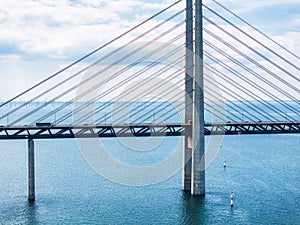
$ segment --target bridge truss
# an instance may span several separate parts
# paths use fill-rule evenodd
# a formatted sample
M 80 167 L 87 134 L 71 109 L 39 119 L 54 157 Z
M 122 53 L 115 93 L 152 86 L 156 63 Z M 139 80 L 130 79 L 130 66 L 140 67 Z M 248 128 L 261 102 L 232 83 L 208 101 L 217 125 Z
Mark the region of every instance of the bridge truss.
M 51 139 L 55 138 L 59 139 L 64 138 L 101 138 L 124 137 L 143 137 L 174 136 L 190 136 L 192 126 L 189 124 L 137 124 L 133 125 L 124 124 L 120 125 L 68 125 L 46 126 L 5 126 L 0 128 L 0 140 L 3 139 L 9 140 L 10 139 Z M 300 133 L 300 121 L 298 122 L 261 122 L 221 123 L 206 123 L 204 131 L 205 135 L 219 135 L 270 134 Z

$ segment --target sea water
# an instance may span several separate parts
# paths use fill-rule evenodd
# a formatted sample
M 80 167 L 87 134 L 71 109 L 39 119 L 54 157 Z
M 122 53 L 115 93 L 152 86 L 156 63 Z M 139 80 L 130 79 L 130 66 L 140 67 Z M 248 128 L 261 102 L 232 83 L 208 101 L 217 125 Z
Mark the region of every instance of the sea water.
M 79 147 L 74 139 L 62 140 L 35 140 L 35 154 L 36 200 L 33 204 L 27 201 L 27 140 L 0 141 L 0 224 L 299 224 L 300 218 L 300 134 L 278 134 L 276 135 L 247 135 L 225 136 L 218 154 L 206 171 L 206 197 L 193 196 L 181 190 L 181 169 L 169 178 L 159 183 L 140 187 L 119 184 L 103 177 L 91 168 L 81 155 Z M 172 154 L 174 150 L 172 146 L 176 145 L 181 137 L 167 137 L 161 147 L 155 150 L 155 154 L 151 151 L 134 153 L 115 139 L 107 139 L 103 141 L 114 156 L 131 164 L 148 164 L 157 163 Z M 234 192 L 234 206 L 230 206 L 230 192 Z M 222 165 L 226 157 L 226 168 Z

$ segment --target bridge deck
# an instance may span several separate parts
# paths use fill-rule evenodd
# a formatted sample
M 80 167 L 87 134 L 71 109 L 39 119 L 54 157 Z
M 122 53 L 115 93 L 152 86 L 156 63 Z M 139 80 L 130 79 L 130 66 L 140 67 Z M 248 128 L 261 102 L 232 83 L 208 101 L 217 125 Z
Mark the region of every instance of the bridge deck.
M 191 125 L 189 124 L 139 124 L 95 125 L 54 125 L 39 126 L 0 126 L 0 139 L 44 139 L 67 138 L 90 138 L 129 137 L 136 136 L 140 137 L 159 136 L 179 136 L 190 135 Z M 291 133 L 300 133 L 300 121 L 296 122 L 261 122 L 221 123 L 216 122 L 214 123 L 205 123 L 205 135 L 228 135 L 251 134 L 268 134 Z

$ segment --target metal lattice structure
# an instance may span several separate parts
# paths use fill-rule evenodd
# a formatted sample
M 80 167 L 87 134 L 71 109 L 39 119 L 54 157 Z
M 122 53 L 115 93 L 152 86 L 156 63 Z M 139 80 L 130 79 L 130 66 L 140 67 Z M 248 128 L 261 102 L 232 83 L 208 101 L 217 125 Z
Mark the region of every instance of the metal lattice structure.
M 57 126 L 53 125 L 49 126 L 18 126 L 0 127 L 0 139 L 50 139 L 73 138 L 102 138 L 125 137 L 143 137 L 174 136 L 190 136 L 191 124 L 141 124 L 131 125 L 122 124 L 118 125 L 91 125 L 63 126 L 61 125 Z M 234 135 L 265 134 L 285 134 L 300 133 L 300 121 L 298 122 L 258 122 L 256 123 L 252 122 L 230 123 L 206 123 L 204 131 L 205 135 Z

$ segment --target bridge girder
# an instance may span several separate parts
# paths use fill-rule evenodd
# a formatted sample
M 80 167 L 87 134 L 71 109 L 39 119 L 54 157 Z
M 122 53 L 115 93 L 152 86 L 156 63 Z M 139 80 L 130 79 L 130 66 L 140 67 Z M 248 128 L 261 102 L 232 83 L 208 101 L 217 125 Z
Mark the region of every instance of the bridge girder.
M 174 136 L 191 136 L 191 124 L 123 124 L 121 125 L 74 125 L 40 126 L 4 126 L 0 127 L 0 140 L 19 139 L 49 139 L 72 138 L 102 138 L 125 137 L 141 137 Z M 230 135 L 253 134 L 273 134 L 296 133 L 300 133 L 300 121 L 298 122 L 255 122 L 229 123 L 205 123 L 205 135 Z

